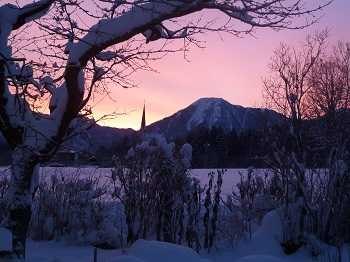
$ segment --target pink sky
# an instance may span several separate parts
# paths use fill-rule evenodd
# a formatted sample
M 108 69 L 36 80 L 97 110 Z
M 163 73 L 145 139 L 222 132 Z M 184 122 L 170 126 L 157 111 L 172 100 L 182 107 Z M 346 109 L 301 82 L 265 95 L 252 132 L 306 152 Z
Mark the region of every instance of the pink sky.
M 262 78 L 268 74 L 268 64 L 273 51 L 281 41 L 297 45 L 309 33 L 326 28 L 330 29 L 330 41 L 335 42 L 339 40 L 350 41 L 350 0 L 337 0 L 325 10 L 324 15 L 319 23 L 304 30 L 297 30 L 275 32 L 267 29 L 257 29 L 255 37 L 249 36 L 242 38 L 223 35 L 223 39 L 214 33 L 209 33 L 199 38 L 206 42 L 205 49 L 193 48 L 189 55 L 190 62 L 185 61 L 181 53 L 171 54 L 152 65 L 160 73 L 146 72 L 139 72 L 133 75 L 133 79 L 140 87 L 131 89 L 116 88 L 111 90 L 114 101 L 106 98 L 95 106 L 95 117 L 114 112 L 123 113 L 118 118 L 101 122 L 100 124 L 117 127 L 138 129 L 140 125 L 143 101 L 146 100 L 146 119 L 148 124 L 168 116 L 185 107 L 201 97 L 221 97 L 233 104 L 257 107 L 264 105 L 262 97 Z

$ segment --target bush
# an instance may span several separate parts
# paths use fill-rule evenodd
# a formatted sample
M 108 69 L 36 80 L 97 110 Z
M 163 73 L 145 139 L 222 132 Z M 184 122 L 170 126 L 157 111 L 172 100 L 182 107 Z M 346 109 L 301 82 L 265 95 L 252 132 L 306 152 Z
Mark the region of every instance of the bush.
M 159 136 L 153 136 L 147 138 L 140 144 L 135 147 L 130 149 L 126 157 L 122 159 L 115 157 L 112 179 L 115 186 L 114 195 L 120 200 L 124 207 L 124 211 L 128 228 L 128 234 L 127 239 L 128 243 L 132 243 L 140 238 L 146 238 L 152 236 L 158 240 L 176 243 L 182 243 L 185 236 L 184 231 L 185 231 L 184 224 L 185 204 L 189 201 L 193 200 L 193 191 L 190 198 L 190 189 L 194 187 L 195 182 L 190 176 L 188 168 L 191 160 L 191 145 L 185 144 L 180 150 L 175 150 L 175 145 L 172 143 L 168 144 L 165 139 Z
M 248 168 L 246 173 L 240 172 L 240 182 L 233 189 L 231 194 L 227 196 L 226 200 L 224 202 L 224 208 L 222 216 L 222 233 L 234 244 L 244 237 L 251 238 L 255 229 L 261 222 L 265 214 L 266 214 L 277 206 L 276 199 L 275 184 L 275 179 L 268 174 L 269 173 L 261 174 L 257 173 L 255 169 Z
M 280 152 L 278 158 L 285 161 L 278 161 L 272 170 L 276 181 L 276 192 L 280 192 L 283 194 L 278 194 L 277 202 L 277 206 L 281 208 L 281 216 L 283 228 L 283 237 L 281 244 L 287 254 L 293 253 L 304 245 L 309 246 L 310 235 L 315 237 L 325 243 L 339 247 L 350 240 L 350 229 L 349 225 L 350 217 L 350 194 L 349 196 L 350 182 L 349 157 L 347 152 L 343 146 L 333 148 L 327 161 L 324 168 L 311 168 L 307 169 L 303 163 L 291 154 Z
M 107 247 L 122 247 L 124 241 L 123 230 L 124 222 L 119 203 L 110 199 L 110 190 L 101 179 L 102 178 L 92 175 L 88 176 L 81 174 L 79 169 L 74 173 L 68 173 L 63 169 L 56 169 L 53 175 L 46 177 L 39 185 L 35 193 L 33 201 L 31 222 L 28 234 L 34 240 L 60 240 L 64 239 L 76 243 L 87 243 Z M 5 217 L 7 206 L 7 202 L 5 197 L 9 184 L 9 176 L 0 176 L 0 223 Z
M 219 212 L 222 177 L 222 173 L 218 173 L 217 185 L 213 185 L 214 174 L 210 174 L 210 182 L 206 190 L 200 186 L 199 181 L 191 176 L 189 171 L 192 153 L 192 148 L 188 143 L 177 149 L 174 143 L 168 143 L 162 136 L 147 136 L 142 143 L 130 149 L 127 155 L 123 158 L 114 157 L 114 166 L 112 179 L 115 186 L 114 195 L 123 203 L 128 232 L 127 240 L 130 245 L 139 238 L 152 239 L 180 244 L 184 244 L 197 250 L 203 247 L 210 250 L 214 243 Z M 206 210 L 202 212 L 203 205 Z M 203 196 L 205 191 L 205 200 Z
M 10 182 L 10 179 L 8 175 L 5 172 L 1 173 L 0 174 L 0 226 L 1 224 L 5 218 L 7 210 L 7 206 L 6 195 L 8 191 Z
M 96 244 L 102 244 L 115 247 L 121 247 L 122 241 L 120 220 L 116 215 L 117 203 L 109 200 L 107 196 L 108 188 L 101 182 L 99 177 L 85 177 L 78 172 L 77 173 L 68 175 L 63 173 L 51 176 L 48 182 L 45 181 L 41 182 L 36 193 L 33 206 L 33 212 L 30 227 L 30 236 L 35 240 L 42 240 L 65 239 L 77 242 Z

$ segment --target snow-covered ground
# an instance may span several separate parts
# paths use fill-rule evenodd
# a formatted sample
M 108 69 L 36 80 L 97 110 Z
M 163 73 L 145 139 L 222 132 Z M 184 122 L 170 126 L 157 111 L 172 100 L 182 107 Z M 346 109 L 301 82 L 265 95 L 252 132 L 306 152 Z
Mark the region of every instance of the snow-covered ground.
M 251 240 L 244 240 L 235 248 L 223 250 L 218 249 L 208 254 L 206 253 L 198 254 L 189 248 L 172 244 L 162 242 L 139 240 L 133 244 L 130 248 L 121 250 L 97 250 L 97 262 L 202 262 L 206 261 L 219 262 L 306 262 L 322 261 L 327 262 L 335 261 L 330 257 L 330 253 L 325 252 L 324 256 L 315 260 L 305 248 L 295 254 L 288 256 L 283 253 L 278 241 L 281 237 L 281 227 L 278 215 L 274 210 L 266 215 L 261 226 L 253 235 Z M 28 241 L 27 257 L 29 262 L 64 262 L 93 261 L 94 249 L 90 246 L 73 246 L 65 243 L 55 242 L 38 242 Z M 344 249 L 342 253 L 342 262 L 349 262 L 348 250 Z

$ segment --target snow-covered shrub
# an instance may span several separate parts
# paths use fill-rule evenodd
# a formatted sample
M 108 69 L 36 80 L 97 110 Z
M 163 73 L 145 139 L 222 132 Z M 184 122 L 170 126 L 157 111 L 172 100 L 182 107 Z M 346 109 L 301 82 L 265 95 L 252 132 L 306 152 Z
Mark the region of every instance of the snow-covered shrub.
M 202 206 L 202 194 L 204 190 L 201 186 L 199 180 L 195 178 L 191 178 L 190 184 L 186 201 L 187 211 L 186 215 L 187 219 L 186 227 L 185 232 L 185 238 L 187 246 L 194 249 L 198 251 L 201 249 L 201 242 L 200 235 L 201 233 L 200 222 Z
M 270 211 L 275 208 L 275 193 L 274 182 L 273 177 L 269 177 L 268 174 L 258 174 L 253 168 L 248 168 L 246 173 L 241 173 L 241 181 L 237 185 L 238 193 L 232 192 L 233 196 L 238 200 L 239 205 L 246 224 L 246 230 L 251 237 L 252 229 L 252 225 L 255 222 L 260 222 L 266 213 Z
M 218 240 L 228 246 L 233 247 L 246 235 L 244 221 L 241 213 L 236 205 L 232 201 L 232 199 L 229 195 L 223 202 L 224 204 L 222 208 L 220 213 L 220 217 L 218 227 Z
M 246 173 L 240 171 L 241 180 L 232 191 L 231 193 L 224 202 L 224 207 L 221 220 L 221 233 L 230 240 L 233 245 L 242 238 L 245 237 L 251 238 L 256 226 L 259 225 L 264 215 L 276 207 L 275 184 L 274 178 L 266 174 L 262 175 L 258 174 L 254 169 L 248 168 Z
M 117 203 L 110 201 L 107 197 L 108 189 L 103 185 L 98 177 L 84 177 L 79 173 L 74 174 L 59 174 L 51 176 L 48 181 L 42 181 L 39 186 L 35 196 L 30 227 L 30 238 L 37 240 L 51 240 L 64 239 L 76 242 L 81 242 L 109 246 L 118 247 L 122 245 L 122 238 L 120 235 L 120 217 L 117 217 Z
M 124 207 L 125 218 L 128 228 L 128 233 L 127 240 L 129 244 L 140 238 L 148 238 L 152 237 L 164 241 L 176 243 L 182 243 L 186 236 L 185 218 L 186 206 L 189 202 L 197 200 L 193 190 L 197 190 L 198 184 L 190 177 L 189 170 L 192 153 L 192 149 L 189 144 L 185 144 L 179 149 L 175 148 L 175 143 L 169 143 L 161 136 L 154 135 L 146 137 L 143 142 L 128 151 L 128 154 L 123 158 L 114 157 L 114 168 L 112 174 L 112 179 L 115 186 L 114 196 L 120 200 Z M 193 234 L 193 228 L 190 235 Z
M 277 204 L 281 209 L 281 216 L 283 232 L 283 236 L 281 240 L 281 244 L 285 252 L 289 254 L 294 252 L 304 245 L 309 247 L 311 253 L 318 255 L 317 246 L 314 245 L 315 241 L 310 242 L 310 239 L 317 239 L 325 243 L 336 246 L 341 246 L 346 242 L 350 241 L 350 229 L 349 225 L 350 217 L 350 195 L 348 194 L 350 187 L 349 155 L 343 146 L 334 146 L 326 163 L 324 163 L 325 168 L 306 168 L 306 165 L 292 153 L 280 150 L 275 156 L 278 160 L 272 169 L 276 191 L 282 194 L 278 194 Z
M 0 173 L 0 226 L 5 217 L 7 209 L 7 204 L 8 202 L 5 197 L 9 187 L 10 180 L 9 176 L 4 173 Z
M 209 177 L 209 182 L 205 191 L 205 198 L 204 203 L 205 211 L 203 219 L 204 229 L 204 245 L 203 247 L 209 251 L 213 247 L 216 234 L 217 230 L 217 226 L 219 214 L 219 210 L 221 197 L 221 189 L 223 180 L 223 176 L 226 171 L 224 170 L 217 170 L 217 178 L 215 186 L 214 183 L 214 172 L 210 172 L 208 175 Z
M 306 223 L 307 231 L 317 236 L 319 239 L 328 244 L 339 246 L 346 242 L 350 242 L 350 228 L 349 224 L 350 218 L 350 197 L 349 193 L 350 189 L 350 176 L 349 157 L 345 152 L 339 149 L 332 153 L 328 162 L 328 168 L 315 171 L 312 175 L 313 179 L 312 184 L 308 184 L 306 189 L 308 196 L 307 211 L 307 218 Z
M 82 174 L 78 168 L 76 172 L 68 173 L 63 169 L 56 169 L 53 175 L 45 178 L 39 184 L 34 196 L 31 221 L 29 231 L 29 237 L 35 240 L 59 240 L 63 239 L 78 243 L 88 243 L 104 247 L 119 247 L 123 246 L 124 242 L 123 230 L 124 224 L 123 216 L 121 208 L 117 201 L 110 199 L 110 187 L 98 177 L 93 174 L 88 176 Z M 9 176 L 0 174 L 0 225 L 5 217 L 7 209 L 8 202 L 5 196 L 9 186 Z
M 152 135 L 144 138 L 143 142 L 131 149 L 124 158 L 114 158 L 114 166 L 112 178 L 115 187 L 114 196 L 118 198 L 123 205 L 128 231 L 127 239 L 129 244 L 141 238 L 146 239 L 153 239 L 180 244 L 184 244 L 199 251 L 202 247 L 209 250 L 214 245 L 220 213 L 221 188 L 223 171 L 218 171 L 216 182 L 214 184 L 214 173 L 210 173 L 210 181 L 206 188 L 201 187 L 199 181 L 191 176 L 189 170 L 191 162 L 192 148 L 188 143 L 177 149 L 174 144 L 167 142 L 162 136 Z

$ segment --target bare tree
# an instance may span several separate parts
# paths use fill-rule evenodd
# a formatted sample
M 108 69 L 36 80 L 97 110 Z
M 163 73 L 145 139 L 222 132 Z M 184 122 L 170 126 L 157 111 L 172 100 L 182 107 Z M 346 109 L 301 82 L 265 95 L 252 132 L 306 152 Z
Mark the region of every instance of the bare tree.
M 310 117 L 325 117 L 332 122 L 329 124 L 335 124 L 334 122 L 337 114 L 340 114 L 340 110 L 348 109 L 350 105 L 350 86 L 349 82 L 350 70 L 350 43 L 339 42 L 338 45 L 333 48 L 333 52 L 330 54 L 324 54 L 315 64 L 312 69 L 309 77 L 308 84 L 310 87 L 310 91 L 308 95 L 309 113 Z
M 278 111 L 286 117 L 289 132 L 291 149 L 295 155 L 296 160 L 305 163 L 305 137 L 303 125 L 303 120 L 308 118 L 308 112 L 309 108 L 308 97 L 311 87 L 308 81 L 315 63 L 319 61 L 322 54 L 325 50 L 325 46 L 327 37 L 327 30 L 313 35 L 309 35 L 299 48 L 291 47 L 285 44 L 281 44 L 279 48 L 275 50 L 270 66 L 272 75 L 264 80 L 264 95 L 269 107 Z
M 22 7 L 9 4 L 0 6 L 0 128 L 12 150 L 11 183 L 8 199 L 9 213 L 6 225 L 13 237 L 13 250 L 5 255 L 10 259 L 24 261 L 26 233 L 31 214 L 31 190 L 38 165 L 52 156 L 67 135 L 71 122 L 86 109 L 94 90 L 103 79 L 113 80 L 122 86 L 129 86 L 124 81 L 126 77 L 136 70 L 142 68 L 147 69 L 153 54 L 158 54 L 160 50 L 164 50 L 164 44 L 155 49 L 148 48 L 146 44 L 159 39 L 171 40 L 176 39 L 186 40 L 185 51 L 188 43 L 198 44 L 194 38 L 195 34 L 207 31 L 224 31 L 232 34 L 249 33 L 255 28 L 266 27 L 278 29 L 287 28 L 303 28 L 317 20 L 316 13 L 331 2 L 327 0 L 314 7 L 302 0 L 224 0 L 149 0 L 121 1 L 109 0 L 89 1 L 41 0 Z M 192 14 L 204 10 L 215 10 L 224 15 L 220 25 Z
M 304 119 L 307 117 L 307 106 L 306 99 L 310 88 L 308 80 L 315 63 L 319 60 L 321 54 L 324 50 L 327 35 L 327 31 L 323 31 L 312 36 L 308 36 L 300 48 L 291 47 L 286 44 L 282 43 L 279 48 L 275 50 L 270 66 L 270 69 L 272 73 L 271 77 L 264 79 L 264 95 L 270 107 L 274 108 L 290 119 L 295 123 Z

